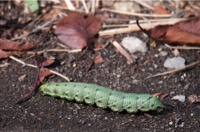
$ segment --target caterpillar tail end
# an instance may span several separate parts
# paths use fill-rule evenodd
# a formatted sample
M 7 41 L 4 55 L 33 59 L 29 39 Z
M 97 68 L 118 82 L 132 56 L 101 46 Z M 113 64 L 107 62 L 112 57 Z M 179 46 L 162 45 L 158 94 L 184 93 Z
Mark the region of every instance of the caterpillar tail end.
M 42 84 L 39 89 L 40 92 L 44 94 L 45 94 L 46 88 L 48 87 L 48 83 L 44 83 L 46 84 Z
M 164 111 L 162 110 L 166 107 L 162 104 L 161 105 L 157 107 L 156 111 L 159 112 Z

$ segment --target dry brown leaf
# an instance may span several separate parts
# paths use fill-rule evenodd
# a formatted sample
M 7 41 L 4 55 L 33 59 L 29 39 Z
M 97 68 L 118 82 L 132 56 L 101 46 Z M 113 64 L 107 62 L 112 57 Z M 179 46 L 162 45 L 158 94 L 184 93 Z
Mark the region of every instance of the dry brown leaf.
M 58 14 L 62 12 L 62 9 L 58 8 L 53 8 L 49 11 L 51 12 L 46 13 L 43 18 L 45 21 L 52 20 L 58 19 L 57 18 L 58 15 L 60 15 Z M 56 5 L 57 6 L 64 7 L 65 6 L 65 2 L 62 2 Z
M 99 54 L 95 56 L 94 60 L 95 64 L 98 64 L 103 63 L 104 60 L 103 59 L 101 55 Z
M 36 53 L 35 56 L 35 61 L 37 64 L 38 71 L 36 80 L 35 81 L 34 87 L 17 102 L 17 104 L 20 104 L 30 99 L 37 91 L 39 87 L 39 86 L 44 79 L 49 76 L 53 74 L 49 69 L 45 68 L 44 67 L 49 65 L 53 63 L 55 61 L 51 60 L 50 60 L 44 57 L 40 56 Z
M 40 71 L 39 75 L 39 79 L 38 80 L 40 84 L 46 77 L 47 77 L 53 74 L 50 70 L 46 68 L 44 68 L 40 69 L 39 73 Z
M 158 26 L 148 31 L 148 33 L 153 39 L 169 43 L 189 44 L 200 44 L 200 17 L 192 19 L 191 20 L 185 21 L 180 22 L 173 25 Z
M 42 62 L 43 67 L 49 66 L 50 65 L 54 63 L 56 61 L 51 59 L 46 59 L 46 60 Z
M 11 52 L 7 52 L 0 49 L 0 59 L 9 57 L 9 56 L 13 54 Z
M 169 14 L 169 12 L 161 5 L 156 5 L 154 8 L 154 13 L 157 14 Z
M 192 103 L 196 103 L 200 102 L 200 98 L 196 95 L 190 95 L 188 98 L 189 101 L 192 105 Z
M 62 42 L 68 46 L 75 49 L 81 49 L 87 46 L 90 47 L 91 47 L 95 40 L 95 36 L 99 31 L 101 29 L 101 25 L 100 20 L 92 15 L 87 15 L 75 12 L 72 13 L 71 13 L 66 17 L 65 17 L 58 22 L 57 27 L 55 31 L 55 33 Z
M 33 49 L 35 46 L 33 44 L 29 43 L 24 45 L 20 44 L 17 42 L 10 41 L 8 40 L 0 39 L 0 49 L 7 50 L 22 51 Z
M 0 49 L 0 59 L 7 58 L 12 55 L 15 55 L 20 56 L 24 54 L 24 52 L 16 51 L 4 51 Z

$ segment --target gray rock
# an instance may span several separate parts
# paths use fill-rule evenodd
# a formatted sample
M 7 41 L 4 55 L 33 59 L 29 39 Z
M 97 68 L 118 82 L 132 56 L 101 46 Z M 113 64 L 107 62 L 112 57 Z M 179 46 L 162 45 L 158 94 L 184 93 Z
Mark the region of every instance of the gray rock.
M 167 58 L 164 63 L 164 67 L 169 68 L 181 68 L 185 67 L 185 59 L 181 57 L 175 57 L 173 58 Z
M 186 98 L 185 95 L 177 95 L 173 97 L 172 100 L 177 100 L 183 103 L 184 103 Z
M 130 53 L 141 52 L 146 52 L 147 51 L 147 47 L 145 42 L 144 42 L 140 39 L 136 37 L 132 36 L 131 37 L 127 37 L 123 38 L 122 42 L 121 42 L 123 47 L 129 51 Z

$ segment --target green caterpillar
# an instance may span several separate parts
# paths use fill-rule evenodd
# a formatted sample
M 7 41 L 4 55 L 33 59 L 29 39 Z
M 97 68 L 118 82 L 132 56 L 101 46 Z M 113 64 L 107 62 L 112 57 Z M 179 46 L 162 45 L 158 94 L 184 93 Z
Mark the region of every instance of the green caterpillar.
M 54 97 L 58 97 L 72 101 L 74 100 L 78 102 L 84 102 L 91 105 L 95 104 L 99 107 L 104 109 L 109 107 L 112 111 L 116 111 L 120 112 L 124 110 L 125 110 L 129 113 L 135 113 L 139 111 L 144 111 L 142 112 L 151 111 L 149 110 L 155 111 L 155 110 L 159 112 L 163 110 L 164 107 L 160 100 L 155 96 L 148 94 L 142 94 L 126 93 L 119 91 L 113 90 L 109 88 L 93 84 L 79 83 L 70 82 L 68 83 L 48 83 L 44 84 L 40 87 L 40 91 L 45 95 L 49 95 Z

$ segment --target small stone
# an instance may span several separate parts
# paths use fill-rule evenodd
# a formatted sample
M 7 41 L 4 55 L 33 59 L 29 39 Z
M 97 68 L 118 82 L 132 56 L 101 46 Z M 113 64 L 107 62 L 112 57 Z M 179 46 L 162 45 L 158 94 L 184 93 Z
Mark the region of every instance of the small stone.
M 188 89 L 190 84 L 186 84 L 184 87 L 185 91 L 186 90 Z
M 159 55 L 164 57 L 165 56 L 168 54 L 166 51 L 161 51 L 160 50 Z
M 150 71 L 154 71 L 154 69 L 150 67 L 149 69 Z
M 169 125 L 173 125 L 173 122 L 171 121 L 170 120 Z
M 132 36 L 131 37 L 127 37 L 123 38 L 122 43 L 121 41 L 122 46 L 126 49 L 131 53 L 140 52 L 146 52 L 147 51 L 147 47 L 145 42 L 144 42 L 140 39 L 136 37 Z
M 159 57 L 159 55 L 157 54 L 153 55 L 156 57 Z
M 175 128 L 179 127 L 183 127 L 184 125 L 184 123 L 181 118 L 176 118 L 175 121 Z
M 196 96 L 198 95 L 193 94 L 188 96 L 188 100 L 192 105 L 192 103 L 196 103 L 200 102 L 200 97 Z
M 169 68 L 181 68 L 185 67 L 185 59 L 181 57 L 175 57 L 173 58 L 167 58 L 164 63 L 164 67 Z
M 153 65 L 156 70 L 158 67 L 158 65 L 154 64 Z
M 117 78 L 120 78 L 122 76 L 119 74 L 117 74 Z
M 133 81 L 132 79 L 132 83 L 136 84 L 139 83 L 139 80 L 134 79 Z
M 173 97 L 172 100 L 177 100 L 183 103 L 185 102 L 185 95 L 177 95 Z
M 159 81 L 158 84 L 162 84 L 163 82 L 164 81 Z
M 158 51 L 161 52 L 162 50 L 162 48 L 158 48 Z
M 173 56 L 179 56 L 180 55 L 180 51 L 179 53 L 178 49 L 176 49 L 171 52 L 175 55 Z
M 175 92 L 173 91 L 171 91 L 170 94 L 171 95 L 175 94 Z
M 181 77 L 181 79 L 183 79 L 184 80 L 186 76 L 185 72 Z
M 35 116 L 35 114 L 31 113 L 30 114 L 31 116 Z
M 72 67 L 76 67 L 76 63 L 73 63 Z
M 21 76 L 17 79 L 21 82 L 25 80 L 23 79 L 25 79 L 27 75 L 25 74 Z
M 150 42 L 150 47 L 155 48 L 156 48 L 157 45 L 155 41 L 154 40 L 151 44 Z

